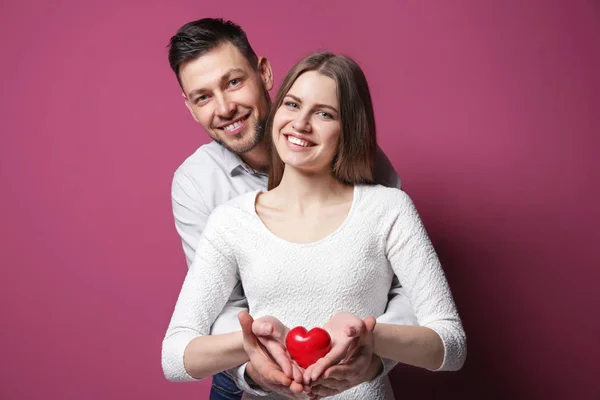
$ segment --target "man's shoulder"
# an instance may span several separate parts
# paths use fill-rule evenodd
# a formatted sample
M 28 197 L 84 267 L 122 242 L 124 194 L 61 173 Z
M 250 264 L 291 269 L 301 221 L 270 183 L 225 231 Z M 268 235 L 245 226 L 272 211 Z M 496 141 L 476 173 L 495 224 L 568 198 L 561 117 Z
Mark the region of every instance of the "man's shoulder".
M 210 142 L 199 147 L 195 152 L 185 159 L 181 165 L 175 170 L 173 178 L 173 186 L 179 186 L 203 192 L 207 190 L 211 191 L 221 186 L 223 182 L 227 181 L 229 175 L 230 175 L 235 156 L 216 142 Z
M 228 152 L 229 151 L 213 141 L 209 143 L 202 145 L 193 153 L 185 159 L 175 172 L 175 175 L 180 174 L 190 174 L 194 175 L 203 174 L 212 170 L 221 170 L 226 171 L 228 162 L 231 156 Z

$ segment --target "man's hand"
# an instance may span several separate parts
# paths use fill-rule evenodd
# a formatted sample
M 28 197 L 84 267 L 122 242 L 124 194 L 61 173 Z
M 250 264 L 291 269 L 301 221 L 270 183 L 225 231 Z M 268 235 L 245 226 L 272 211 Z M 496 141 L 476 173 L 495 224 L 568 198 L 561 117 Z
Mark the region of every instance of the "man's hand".
M 292 381 L 291 376 L 291 366 L 290 368 L 290 377 L 284 373 L 273 359 L 266 348 L 260 343 L 258 339 L 253 333 L 252 328 L 254 320 L 247 312 L 243 311 L 238 314 L 238 318 L 242 329 L 244 345 L 244 349 L 249 356 L 250 360 L 246 367 L 246 372 L 250 378 L 264 390 L 275 392 L 291 398 L 300 399 L 306 399 L 307 397 L 301 384 Z
M 329 353 L 307 369 L 304 376 L 306 384 L 311 385 L 311 393 L 320 396 L 331 396 L 342 392 L 361 383 L 372 380 L 380 372 L 381 362 L 379 357 L 373 356 L 374 345 L 373 330 L 376 322 L 374 317 L 367 317 L 364 321 L 350 313 L 338 313 L 323 327 L 329 332 L 332 339 L 332 349 Z
M 334 365 L 326 370 L 321 378 L 312 384 L 311 393 L 323 397 L 336 395 L 362 383 L 371 381 L 380 374 L 383 367 L 380 357 L 372 354 L 372 346 L 369 350 L 369 345 L 361 345 L 357 351 L 355 360 L 345 364 Z M 370 358 L 370 362 L 365 373 L 361 375 L 360 371 L 363 367 L 359 366 L 368 358 Z M 370 323 L 366 318 L 365 322 L 368 330 Z

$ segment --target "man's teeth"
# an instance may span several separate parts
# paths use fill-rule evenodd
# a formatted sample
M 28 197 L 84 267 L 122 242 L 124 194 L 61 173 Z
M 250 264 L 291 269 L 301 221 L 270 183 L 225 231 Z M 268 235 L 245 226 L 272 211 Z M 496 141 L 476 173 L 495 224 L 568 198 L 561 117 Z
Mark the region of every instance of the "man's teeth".
M 237 122 L 231 124 L 225 127 L 224 129 L 228 131 L 231 131 L 235 129 L 241 125 L 242 125 L 242 123 L 241 121 L 237 121 Z
M 287 139 L 288 141 L 294 144 L 304 147 L 309 147 L 310 145 L 310 143 L 308 142 L 293 136 L 289 135 L 288 134 Z

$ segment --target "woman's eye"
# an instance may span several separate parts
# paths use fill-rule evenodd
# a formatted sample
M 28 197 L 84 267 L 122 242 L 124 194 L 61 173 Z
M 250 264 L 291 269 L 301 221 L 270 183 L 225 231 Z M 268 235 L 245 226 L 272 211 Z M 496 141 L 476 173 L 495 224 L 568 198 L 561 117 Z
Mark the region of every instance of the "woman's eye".
M 291 102 L 285 102 L 285 105 L 291 108 L 298 108 L 298 107 L 297 103 Z

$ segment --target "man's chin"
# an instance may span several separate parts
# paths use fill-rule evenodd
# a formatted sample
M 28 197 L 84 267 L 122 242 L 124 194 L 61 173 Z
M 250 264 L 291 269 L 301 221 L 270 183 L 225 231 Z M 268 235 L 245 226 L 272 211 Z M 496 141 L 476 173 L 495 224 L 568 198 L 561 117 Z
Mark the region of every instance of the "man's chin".
M 238 154 L 243 154 L 248 152 L 254 149 L 258 145 L 258 141 L 253 138 L 241 138 L 237 141 L 233 140 L 225 140 L 218 138 L 212 138 L 222 146 L 232 152 Z

